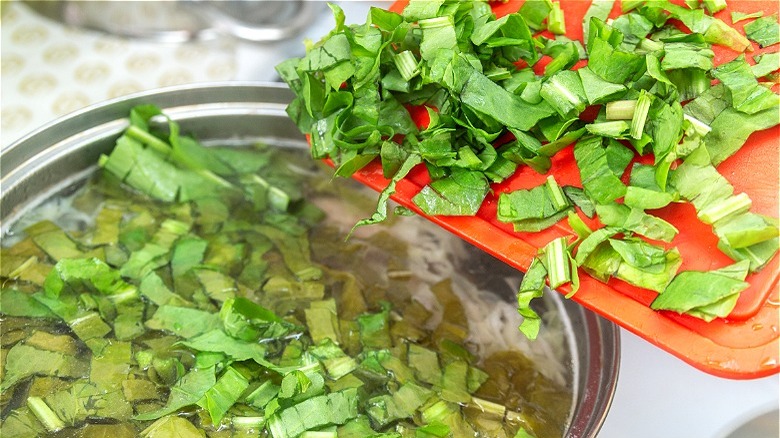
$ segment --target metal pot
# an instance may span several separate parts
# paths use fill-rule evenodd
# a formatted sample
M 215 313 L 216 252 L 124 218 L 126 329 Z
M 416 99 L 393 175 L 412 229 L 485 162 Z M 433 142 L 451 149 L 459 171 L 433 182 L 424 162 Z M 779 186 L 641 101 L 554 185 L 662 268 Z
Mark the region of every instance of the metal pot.
M 278 84 L 230 82 L 226 83 L 187 85 L 139 93 L 89 107 L 42 127 L 6 148 L 0 154 L 0 225 L 4 236 L 10 224 L 27 210 L 51 194 L 94 171 L 100 154 L 110 151 L 116 139 L 128 124 L 127 115 L 132 107 L 141 104 L 156 104 L 181 125 L 183 131 L 191 134 L 205 143 L 235 139 L 272 139 L 277 144 L 306 147 L 305 140 L 284 111 L 292 96 L 286 86 Z M 617 326 L 555 293 L 547 293 L 543 307 L 557 309 L 562 317 L 566 333 L 574 393 L 573 410 L 566 437 L 591 437 L 597 434 L 608 412 L 616 387 L 619 363 L 619 332 Z M 486 257 L 482 252 L 474 257 Z

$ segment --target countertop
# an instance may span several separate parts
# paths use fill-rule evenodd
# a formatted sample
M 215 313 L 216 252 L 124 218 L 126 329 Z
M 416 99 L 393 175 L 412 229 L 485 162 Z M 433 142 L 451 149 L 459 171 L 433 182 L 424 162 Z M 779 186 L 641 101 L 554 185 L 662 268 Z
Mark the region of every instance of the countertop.
M 333 23 L 324 4 L 316 21 L 302 33 L 286 41 L 275 43 L 248 43 L 221 37 L 207 41 L 184 43 L 161 43 L 123 40 L 96 32 L 73 29 L 38 16 L 18 2 L 2 2 L 2 92 L 0 96 L 0 144 L 6 146 L 31 130 L 64 114 L 90 104 L 135 91 L 182 83 L 215 80 L 278 80 L 273 66 L 285 57 L 303 54 L 303 38 L 317 39 L 331 28 Z M 613 403 L 599 436 L 605 438 L 725 438 L 742 423 L 765 412 L 777 412 L 780 398 L 780 381 L 777 375 L 755 380 L 739 381 L 722 379 L 702 372 L 621 328 L 621 360 L 619 380 Z M 348 22 L 363 22 L 370 5 L 387 6 L 387 2 L 342 1 L 337 3 L 345 10 Z M 780 436 L 775 428 L 767 437 Z

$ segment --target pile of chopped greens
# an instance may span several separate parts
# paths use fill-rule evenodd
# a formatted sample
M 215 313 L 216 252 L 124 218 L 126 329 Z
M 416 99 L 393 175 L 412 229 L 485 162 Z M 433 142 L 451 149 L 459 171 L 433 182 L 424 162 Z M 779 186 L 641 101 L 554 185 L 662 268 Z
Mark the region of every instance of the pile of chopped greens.
M 748 273 L 762 269 L 778 250 L 778 219 L 750 212 L 751 200 L 739 193 L 714 168 L 739 150 L 752 133 L 780 124 L 780 97 L 768 87 L 777 81 L 780 56 L 777 52 L 756 56 L 752 66 L 744 54 L 716 67 L 712 45 L 721 45 L 740 53 L 750 48 L 753 40 L 765 48 L 780 42 L 778 15 L 733 13 L 733 20 L 748 20 L 744 35 L 712 15 L 726 7 L 724 0 L 686 1 L 684 7 L 667 1 L 622 1 L 620 17 L 609 19 L 615 1 L 594 0 L 583 19 L 583 42 L 567 38 L 561 5 L 551 0 L 528 0 L 515 12 L 497 19 L 487 1 L 462 2 L 451 0 L 411 0 L 401 14 L 373 8 L 364 24 L 346 26 L 343 11 L 332 5 L 337 25 L 325 38 L 307 48 L 306 57 L 285 61 L 276 68 L 296 96 L 288 108 L 289 115 L 310 138 L 312 157 L 332 159 L 337 175 L 348 176 L 378 158 L 389 184 L 380 196 L 375 214 L 356 225 L 374 224 L 387 218 L 386 203 L 398 180 L 423 163 L 431 180 L 412 200 L 427 215 L 475 215 L 495 183 L 503 182 L 525 164 L 540 173 L 551 172 L 551 157 L 571 144 L 583 187 L 559 186 L 553 178 L 533 189 L 499 194 L 497 218 L 521 232 L 541 231 L 567 217 L 577 240 L 555 240 L 542 249 L 519 293 L 519 311 L 525 318 L 521 331 L 534 338 L 538 319 L 528 305 L 531 298 L 540 295 L 546 278 L 552 288 L 569 283 L 576 292 L 578 267 L 604 282 L 613 277 L 660 294 L 651 307 L 685 313 L 708 320 L 730 314 Z M 668 247 L 678 231 L 673 225 L 648 212 L 678 202 L 692 202 L 702 222 L 712 226 L 721 250 L 735 261 L 734 266 L 707 273 L 676 275 L 682 262 L 678 249 Z M 590 217 L 597 216 L 602 228 L 589 229 L 575 208 Z M 418 127 L 408 110 L 427 112 L 428 123 Z M 719 284 L 710 288 L 699 288 L 691 278 Z
M 447 279 L 428 285 L 444 316 L 436 321 L 431 309 L 411 299 L 413 275 L 409 273 L 407 247 L 384 233 L 344 243 L 344 230 L 327 224 L 323 211 L 310 201 L 316 186 L 331 190 L 318 196 L 355 199 L 359 191 L 335 192 L 327 174 L 301 158 L 303 153 L 259 145 L 252 148 L 206 147 L 180 133 L 176 122 L 158 132 L 151 120 L 161 112 L 150 105 L 133 109 L 131 124 L 109 155 L 101 157 L 102 173 L 71 197 L 74 217 L 94 217 L 94 224 L 66 230 L 48 219 L 27 226 L 19 242 L 2 250 L 0 382 L 3 438 L 39 436 L 121 437 L 425 437 L 470 436 L 499 437 L 562 436 L 570 410 L 571 392 L 543 375 L 520 351 L 501 351 L 480 358 L 467 340 L 471 329 L 463 307 Z M 371 248 L 385 257 L 375 266 L 365 261 Z

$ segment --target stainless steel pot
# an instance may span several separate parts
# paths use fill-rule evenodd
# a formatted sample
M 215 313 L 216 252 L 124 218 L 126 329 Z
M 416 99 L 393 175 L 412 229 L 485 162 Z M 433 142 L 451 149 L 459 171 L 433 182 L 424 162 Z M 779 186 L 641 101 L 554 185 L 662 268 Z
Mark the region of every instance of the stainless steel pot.
M 93 172 L 100 154 L 110 151 L 116 139 L 128 124 L 126 117 L 132 107 L 141 104 L 156 104 L 181 125 L 182 130 L 205 142 L 238 139 L 272 139 L 275 143 L 306 147 L 305 140 L 284 111 L 292 95 L 284 85 L 277 84 L 232 82 L 181 86 L 140 93 L 89 107 L 45 126 L 14 143 L 0 153 L 0 226 L 4 236 L 13 221 L 49 194 Z M 557 308 L 563 317 L 566 330 L 574 385 L 574 408 L 567 433 L 567 437 L 591 437 L 597 434 L 607 414 L 615 391 L 618 375 L 620 344 L 617 326 L 555 293 L 548 293 L 544 306 Z

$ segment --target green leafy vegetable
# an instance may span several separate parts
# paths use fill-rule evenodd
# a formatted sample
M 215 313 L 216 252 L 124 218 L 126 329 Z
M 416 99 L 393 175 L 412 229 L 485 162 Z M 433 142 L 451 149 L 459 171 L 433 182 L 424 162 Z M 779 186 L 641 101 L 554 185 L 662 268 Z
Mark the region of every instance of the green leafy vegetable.
M 606 21 L 614 5 L 614 0 L 594 0 L 586 12 L 584 16 L 582 24 L 583 26 L 583 35 L 584 41 L 587 45 L 589 42 L 589 38 L 591 34 L 589 29 L 592 24 L 592 19 L 594 18 L 602 21 Z
M 49 432 L 56 432 L 64 428 L 65 425 L 40 397 L 33 397 L 35 396 L 27 398 L 27 405 L 33 413 Z
M 222 353 L 233 359 L 238 361 L 249 360 L 254 360 L 261 364 L 266 364 L 265 357 L 265 349 L 263 345 L 237 339 L 230 336 L 220 329 L 215 329 L 190 339 L 182 343 L 184 345 L 195 350 L 219 353 Z
M 295 437 L 308 430 L 330 425 L 340 425 L 357 417 L 358 413 L 357 406 L 357 390 L 351 389 L 311 398 L 279 412 L 269 419 L 269 430 L 274 437 Z
M 756 64 L 751 67 L 753 73 L 756 78 L 761 78 L 767 76 L 771 73 L 780 70 L 780 52 L 776 52 L 772 53 L 767 53 L 754 57 Z
M 5 365 L 3 381 L 0 387 L 4 391 L 12 387 L 19 381 L 35 375 L 41 375 L 76 378 L 83 376 L 87 369 L 86 364 L 75 357 L 58 352 L 41 350 L 24 344 L 16 344 L 9 350 L 5 358 Z
M 586 105 L 587 100 L 580 77 L 576 72 L 565 70 L 557 73 L 544 82 L 540 91 L 540 96 L 563 117 L 575 115 L 583 111 Z
M 780 103 L 780 96 L 772 92 L 758 83 L 745 59 L 742 55 L 735 60 L 720 66 L 713 71 L 714 77 L 720 80 L 730 92 L 732 104 L 735 110 L 749 114 L 755 114 L 761 111 L 777 107 Z
M 213 368 L 206 369 L 194 369 L 182 377 L 171 389 L 166 406 L 156 411 L 144 413 L 134 417 L 139 420 L 151 420 L 164 417 L 179 410 L 180 409 L 197 403 L 216 382 L 215 374 Z
M 603 79 L 611 83 L 624 84 L 643 72 L 645 65 L 645 56 L 621 50 L 619 46 L 623 39 L 623 34 L 618 30 L 613 28 L 597 18 L 592 18 L 590 22 L 587 43 L 589 58 L 588 66 L 591 71 Z
M 549 15 L 552 10 L 552 5 L 550 1 L 546 0 L 530 0 L 523 3 L 518 12 L 528 24 L 528 26 L 535 30 L 539 30 L 544 29 L 544 21 Z
M 592 270 L 600 274 L 596 276 L 612 275 L 633 285 L 658 292 L 662 292 L 672 280 L 682 262 L 679 252 L 675 249 L 665 250 L 638 239 L 628 239 L 620 240 L 610 239 L 592 254 L 591 253 L 582 266 L 587 270 Z
M 462 215 L 473 216 L 477 212 L 489 190 L 489 186 L 484 176 L 477 172 L 456 170 L 449 176 L 435 181 L 421 190 L 418 194 L 414 196 L 413 200 L 421 209 L 424 213 L 432 215 Z
M 703 4 L 712 15 L 724 9 L 727 7 L 726 0 L 703 0 Z
M 720 240 L 719 245 L 722 249 L 727 247 L 726 253 L 737 260 L 751 260 L 750 271 L 755 272 L 765 265 L 776 251 L 777 239 L 779 232 L 776 220 L 749 212 L 749 205 L 744 195 L 735 195 L 732 185 L 710 165 L 706 149 L 700 148 L 692 154 L 672 173 L 671 183 L 679 192 L 681 197 L 690 201 L 695 207 L 700 218 L 707 223 L 713 224 L 713 230 Z M 739 250 L 757 245 L 761 249 L 757 252 Z
M 600 219 L 605 225 L 632 232 L 656 240 L 668 242 L 672 241 L 678 230 L 666 221 L 651 215 L 645 213 L 641 210 L 636 208 L 631 208 L 619 204 L 597 205 L 596 210 Z
M 220 424 L 223 417 L 231 407 L 239 398 L 247 388 L 249 384 L 248 380 L 240 373 L 230 366 L 226 371 L 221 375 L 214 385 L 205 392 L 202 399 L 198 403 L 209 412 L 213 424 Z
M 515 231 L 540 231 L 554 224 L 564 217 L 571 208 L 571 204 L 562 189 L 552 177 L 548 177 L 547 183 L 536 187 L 530 190 L 519 190 L 507 193 L 503 193 L 499 196 L 497 216 L 499 220 L 513 224 Z
M 577 70 L 581 81 L 588 104 L 599 104 L 607 102 L 614 103 L 613 99 L 617 98 L 622 95 L 627 91 L 626 86 L 622 84 L 616 84 L 605 80 L 593 72 L 590 68 L 586 66 Z
M 748 38 L 756 42 L 762 47 L 770 46 L 780 42 L 780 24 L 778 21 L 778 16 L 777 14 L 760 18 L 759 18 L 745 25 L 744 30 Z
M 713 43 L 742 52 L 751 46 L 747 38 L 711 14 L 724 10 L 725 1 L 689 2 L 688 8 L 669 2 L 625 2 L 620 6 L 624 14 L 610 20 L 613 1 L 593 1 L 583 19 L 584 46 L 563 36 L 552 39 L 530 32 L 546 29 L 554 33 L 564 33 L 563 11 L 555 1 L 526 1 L 516 13 L 496 18 L 483 3 L 411 2 L 402 16 L 371 16 L 365 27 L 376 26 L 388 60 L 373 58 L 373 66 L 380 65 L 378 77 L 388 87 L 382 98 L 425 108 L 430 120 L 423 130 L 385 130 L 360 114 L 368 109 L 356 106 L 356 98 L 375 91 L 350 71 L 332 91 L 313 82 L 304 61 L 283 64 L 279 69 L 298 97 L 289 110 L 305 106 L 313 118 L 302 131 L 321 133 L 311 138 L 314 157 L 351 158 L 363 165 L 379 156 L 384 176 L 391 179 L 374 216 L 357 224 L 371 224 L 385 219 L 384 206 L 398 181 L 423 162 L 431 180 L 412 200 L 427 215 L 476 215 L 490 190 L 490 183 L 502 183 L 526 164 L 542 174 L 552 170 L 554 155 L 574 142 L 574 157 L 581 176 L 582 190 L 576 187 L 559 188 L 554 199 L 544 186 L 498 195 L 497 219 L 512 223 L 518 233 L 547 229 L 569 213 L 573 203 L 611 229 L 583 254 L 593 255 L 587 268 L 602 280 L 615 276 L 659 291 L 676 270 L 678 258 L 674 249 L 651 265 L 632 265 L 630 255 L 645 248 L 632 240 L 634 235 L 669 242 L 678 232 L 672 225 L 647 212 L 689 199 L 668 184 L 678 161 L 705 147 L 711 164 L 716 165 L 735 153 L 752 133 L 778 124 L 779 97 L 755 79 L 772 74 L 777 64 L 774 54 L 764 55 L 753 68 L 741 57 L 716 68 Z M 747 200 L 737 199 L 708 207 L 700 216 L 711 223 L 736 211 L 743 215 L 714 227 L 722 250 L 736 259 L 752 259 L 754 269 L 766 264 L 774 236 L 773 220 L 744 211 Z M 348 27 L 338 23 L 332 34 L 310 48 L 307 57 L 313 56 L 336 34 L 343 54 L 346 40 L 367 31 L 359 26 Z M 765 17 L 746 25 L 750 37 L 769 44 L 777 25 L 775 17 Z M 642 165 L 625 172 L 635 153 L 623 145 L 628 144 L 640 155 L 652 154 L 652 165 Z M 364 129 L 334 130 L 355 116 L 370 123 Z M 542 54 L 551 58 L 540 77 L 531 69 Z M 604 105 L 595 119 L 580 119 L 588 105 Z M 341 114 L 329 113 L 327 93 L 340 103 Z M 667 26 L 667 19 L 680 20 L 690 32 Z M 494 142 L 507 132 L 514 137 L 496 147 Z M 351 45 L 353 58 L 367 47 Z M 321 68 L 326 85 L 332 65 Z M 587 66 L 570 70 L 581 59 L 588 59 Z M 299 84 L 308 84 L 318 94 L 308 93 Z M 585 224 L 576 223 L 587 242 Z M 626 239 L 604 237 L 625 234 Z M 721 83 L 711 87 L 712 78 Z M 733 20 L 745 18 L 735 13 Z M 393 31 L 387 21 L 400 30 Z
M 155 422 L 141 433 L 144 438 L 161 438 L 165 437 L 188 438 L 200 438 L 204 436 L 202 432 L 197 430 L 193 424 L 183 418 L 175 416 L 167 416 Z
M 729 26 L 719 19 L 706 15 L 702 9 L 690 9 L 667 2 L 663 2 L 662 8 L 671 13 L 671 16 L 680 20 L 692 31 L 703 35 L 706 42 L 716 44 L 723 45 L 739 52 L 746 50 L 750 45 L 749 41 L 737 31 Z
M 732 23 L 736 23 L 740 21 L 757 18 L 763 17 L 763 11 L 759 11 L 754 13 L 744 13 L 736 11 L 732 11 L 731 14 Z
M 749 262 L 746 260 L 730 266 L 708 272 L 688 271 L 681 272 L 657 298 L 652 302 L 651 307 L 657 310 L 663 309 L 691 315 L 709 321 L 718 317 L 725 317 L 733 310 L 740 292 L 750 286 L 744 280 L 748 272 Z
M 518 313 L 524 318 L 519 326 L 520 331 L 529 339 L 536 339 L 541 326 L 541 320 L 539 316 L 530 306 L 531 301 L 535 298 L 539 298 L 543 296 L 547 271 L 540 259 L 534 258 L 520 285 L 517 295 L 518 307 Z
M 383 234 L 360 238 L 360 245 L 344 247 L 339 229 L 319 223 L 325 214 L 307 199 L 311 190 L 328 203 L 339 195 L 359 196 L 355 189 L 323 190 L 328 177 L 308 168 L 293 151 L 273 151 L 261 145 L 216 156 L 180 134 L 175 124 L 160 125 L 155 119 L 168 121 L 155 107 L 143 106 L 131 112 L 131 129 L 117 141 L 139 140 L 150 153 L 184 173 L 224 177 L 227 196 L 160 200 L 105 171 L 73 195 L 78 217 L 97 214 L 96 221 L 75 233 L 45 221 L 26 228 L 31 234 L 3 252 L 1 311 L 4 319 L 3 394 L 14 394 L 23 404 L 12 407 L 2 426 L 2 436 L 35 436 L 50 433 L 110 434 L 114 436 L 198 436 L 223 432 L 237 434 L 263 433 L 278 436 L 396 436 L 402 430 L 411 434 L 514 433 L 516 425 L 499 421 L 500 413 L 519 410 L 518 401 L 486 392 L 474 397 L 495 375 L 475 367 L 478 358 L 465 343 L 469 335 L 468 315 L 449 281 L 434 282 L 407 275 L 408 249 Z M 477 209 L 489 185 L 481 171 L 490 168 L 500 155 L 490 143 L 498 134 L 481 129 L 478 148 L 450 146 L 452 124 L 474 125 L 473 112 L 460 120 L 432 115 L 435 140 L 408 140 L 418 150 L 396 154 L 397 165 L 411 170 L 424 154 L 438 165 L 453 164 L 432 184 L 451 205 L 462 203 Z M 409 281 L 430 286 L 434 303 L 444 313 L 435 326 L 426 326 L 432 312 L 407 295 Z M 518 131 L 507 158 L 537 160 L 541 143 L 530 133 Z M 399 289 L 381 287 L 373 268 L 365 269 L 364 256 L 377 249 L 392 257 L 386 278 Z M 567 410 L 556 407 L 548 426 L 546 402 L 539 401 L 540 424 L 562 431 Z M 333 68 L 331 81 L 352 71 L 323 52 L 309 60 Z M 566 192 L 550 179 L 550 201 L 558 208 L 571 209 Z M 352 35 L 367 51 L 375 46 L 376 31 L 366 30 Z M 500 45 L 515 37 L 516 30 L 500 27 L 488 40 Z M 498 359 L 488 361 L 519 369 L 532 369 L 531 361 Z M 567 128 L 556 123 L 546 128 L 551 139 Z M 400 17 L 378 13 L 373 14 L 387 25 Z M 464 193 L 446 188 L 448 181 L 470 188 Z M 149 161 L 134 171 L 142 173 L 159 161 Z M 545 391 L 567 393 L 556 384 Z M 387 148 L 386 157 L 400 150 Z M 523 357 L 518 351 L 506 356 Z
M 200 335 L 218 328 L 219 326 L 219 320 L 218 316 L 210 312 L 189 308 L 164 305 L 158 308 L 152 317 L 145 322 L 146 327 L 155 330 L 165 330 L 176 334 L 186 339 Z
M 21 317 L 43 318 L 47 317 L 50 318 L 54 316 L 49 308 L 39 302 L 30 294 L 14 289 L 3 289 L 0 292 L 0 312 L 6 315 Z
M 592 199 L 598 203 L 604 204 L 615 200 L 625 195 L 626 188 L 619 176 L 623 173 L 622 169 L 612 169 L 609 164 L 610 158 L 617 155 L 616 151 L 621 149 L 609 149 L 602 146 L 602 139 L 598 137 L 590 137 L 579 141 L 574 148 L 574 155 L 581 174 L 582 184 L 586 194 Z

